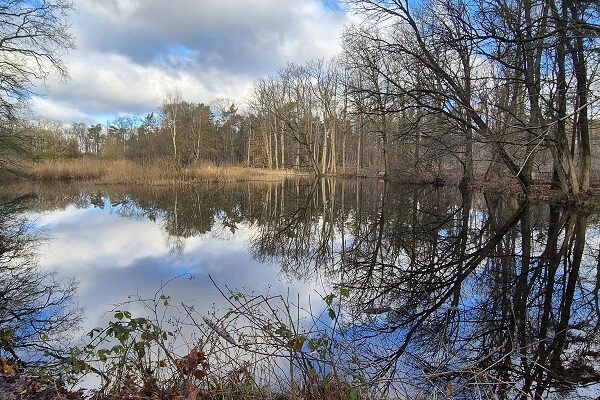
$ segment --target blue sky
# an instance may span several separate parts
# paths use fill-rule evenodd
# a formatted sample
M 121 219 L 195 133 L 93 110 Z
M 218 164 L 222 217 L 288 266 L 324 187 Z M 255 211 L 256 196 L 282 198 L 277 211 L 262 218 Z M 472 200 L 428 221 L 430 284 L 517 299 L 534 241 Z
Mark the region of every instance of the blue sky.
M 39 116 L 68 123 L 72 121 L 105 122 L 107 118 L 122 113 L 146 113 L 155 109 L 168 91 L 178 88 L 186 100 L 206 103 L 217 98 L 247 99 L 252 83 L 261 77 L 272 73 L 289 62 L 301 62 L 334 56 L 339 50 L 339 36 L 349 17 L 337 0 L 102 0 L 77 0 L 77 13 L 71 15 L 77 48 L 64 57 L 70 72 L 70 80 L 50 79 L 36 91 L 43 95 L 32 100 L 32 110 Z
M 177 279 L 167 287 L 166 293 L 171 296 L 174 304 L 184 302 L 195 305 L 197 310 L 204 315 L 214 306 L 222 310 L 223 315 L 228 305 L 208 278 L 209 274 L 220 285 L 246 292 L 281 294 L 290 293 L 294 299 L 297 293 L 303 304 L 308 306 L 309 299 L 315 313 L 324 306 L 318 293 L 327 291 L 320 281 L 293 281 L 283 275 L 279 265 L 268 262 L 259 262 L 253 257 L 249 244 L 257 234 L 256 229 L 245 223 L 240 223 L 234 235 L 218 219 L 211 231 L 201 235 L 181 239 L 184 245 L 181 253 L 173 253 L 161 218 L 154 222 L 147 219 L 129 219 L 119 215 L 119 207 L 110 207 L 110 202 L 105 198 L 105 208 L 79 208 L 71 205 L 63 209 L 32 214 L 28 215 L 48 239 L 39 248 L 39 261 L 41 267 L 57 273 L 57 279 L 64 281 L 74 279 L 78 281 L 77 301 L 85 310 L 82 334 L 106 323 L 107 313 L 116 303 L 127 301 L 128 296 L 139 294 L 146 298 L 156 292 L 164 283 L 184 274 L 191 274 L 195 279 Z

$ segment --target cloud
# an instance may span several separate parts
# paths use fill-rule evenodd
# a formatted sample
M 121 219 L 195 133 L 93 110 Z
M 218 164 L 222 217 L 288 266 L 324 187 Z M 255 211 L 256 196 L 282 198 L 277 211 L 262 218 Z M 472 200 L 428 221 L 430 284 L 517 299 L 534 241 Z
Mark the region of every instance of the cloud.
M 332 1 L 310 0 L 297 1 L 291 0 L 107 0 L 100 2 L 93 0 L 80 0 L 73 21 L 73 31 L 77 39 L 77 50 L 72 51 L 66 59 L 71 77 L 70 81 L 48 80 L 45 99 L 34 99 L 34 108 L 42 115 L 67 122 L 77 119 L 89 120 L 90 116 L 113 115 L 122 112 L 145 113 L 156 108 L 168 90 L 178 87 L 187 101 L 206 102 L 222 97 L 242 99 L 247 96 L 253 82 L 260 77 L 274 72 L 289 62 L 301 62 L 334 56 L 339 51 L 339 35 L 347 17 L 343 11 L 332 5 Z
M 172 296 L 174 304 L 189 302 L 204 315 L 215 306 L 223 308 L 228 304 L 209 279 L 209 274 L 217 284 L 249 292 L 280 294 L 290 293 L 299 295 L 303 305 L 308 305 L 310 299 L 319 297 L 314 292 L 318 282 L 287 281 L 281 277 L 280 266 L 268 262 L 263 263 L 256 260 L 248 247 L 249 239 L 257 234 L 256 229 L 245 223 L 240 224 L 235 234 L 223 236 L 218 232 L 226 229 L 218 223 L 210 233 L 185 239 L 185 248 L 180 254 L 169 251 L 161 219 L 157 222 L 124 218 L 112 209 L 80 208 L 71 205 L 62 210 L 28 214 L 37 228 L 42 229 L 48 239 L 38 248 L 40 265 L 50 271 L 55 271 L 60 280 L 75 278 L 79 284 L 77 300 L 86 311 L 82 333 L 105 323 L 106 313 L 112 309 L 114 304 L 127 300 L 129 295 L 140 295 L 145 298 L 151 296 L 165 283 L 178 276 L 189 274 L 195 279 L 177 279 L 167 287 L 166 292 Z M 322 307 L 321 302 L 316 302 L 312 305 Z
M 91 122 L 95 119 L 93 115 L 87 114 L 74 106 L 55 100 L 37 96 L 30 100 L 30 109 L 33 116 L 46 118 L 46 119 L 66 122 L 75 120 L 80 121 Z

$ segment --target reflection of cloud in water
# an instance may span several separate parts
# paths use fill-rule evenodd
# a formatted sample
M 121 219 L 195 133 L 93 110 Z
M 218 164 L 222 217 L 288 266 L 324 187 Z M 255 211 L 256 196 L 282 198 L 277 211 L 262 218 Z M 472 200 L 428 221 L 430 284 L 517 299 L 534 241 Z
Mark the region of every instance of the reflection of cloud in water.
M 423 371 L 450 371 L 457 376 L 457 387 L 470 393 L 471 375 L 462 372 L 488 370 L 491 378 L 519 382 L 530 379 L 543 391 L 597 381 L 597 359 L 586 356 L 597 341 L 597 297 L 598 218 L 555 207 L 527 205 L 491 194 L 424 187 L 412 188 L 344 182 L 342 187 L 334 181 L 320 181 L 321 185 L 285 184 L 261 187 L 246 186 L 171 188 L 107 188 L 88 196 L 78 189 L 41 192 L 37 210 L 51 206 L 62 211 L 35 215 L 48 236 L 56 238 L 42 247 L 42 262 L 67 277 L 75 275 L 81 282 L 81 303 L 90 310 L 86 328 L 98 324 L 104 312 L 132 293 L 150 297 L 164 281 L 183 273 L 192 273 L 197 279 L 174 281 L 167 290 L 176 302 L 197 299 L 195 308 L 204 315 L 214 304 L 223 309 L 223 300 L 207 278 L 210 273 L 220 285 L 264 293 L 272 283 L 271 294 L 286 293 L 289 283 L 291 300 L 299 291 L 304 301 L 315 289 L 299 282 L 329 281 L 351 290 L 342 310 L 345 329 L 341 356 L 359 353 L 365 375 L 388 370 L 390 377 L 422 378 Z M 76 209 L 68 204 L 88 205 L 103 202 L 104 210 Z M 588 343 L 572 336 L 576 329 L 590 338 Z M 519 355 L 514 351 L 515 338 L 519 337 Z M 551 370 L 545 364 L 548 359 L 555 360 Z M 558 344 L 540 349 L 540 343 Z M 292 281 L 279 282 L 280 275 Z
M 261 263 L 253 259 L 246 245 L 253 232 L 249 226 L 240 223 L 235 234 L 223 239 L 210 233 L 200 236 L 183 239 L 185 246 L 182 254 L 173 253 L 167 245 L 163 228 L 160 223 L 124 218 L 108 210 L 92 209 L 78 209 L 70 206 L 63 210 L 31 215 L 38 225 L 51 238 L 40 247 L 40 265 L 56 271 L 65 279 L 75 277 L 80 283 L 78 294 L 80 305 L 86 308 L 86 316 L 83 327 L 84 331 L 100 325 L 106 312 L 112 309 L 113 305 L 127 299 L 129 295 L 139 294 L 143 297 L 151 297 L 164 283 L 181 274 L 191 274 L 195 279 L 180 278 L 170 283 L 166 291 L 175 302 L 194 301 L 197 310 L 208 311 L 215 305 L 218 309 L 226 304 L 208 277 L 209 273 L 219 285 L 226 285 L 231 288 L 257 292 L 286 293 L 288 288 L 294 299 L 298 292 L 303 302 L 316 298 L 315 285 L 309 283 L 282 281 L 277 267 L 269 263 Z

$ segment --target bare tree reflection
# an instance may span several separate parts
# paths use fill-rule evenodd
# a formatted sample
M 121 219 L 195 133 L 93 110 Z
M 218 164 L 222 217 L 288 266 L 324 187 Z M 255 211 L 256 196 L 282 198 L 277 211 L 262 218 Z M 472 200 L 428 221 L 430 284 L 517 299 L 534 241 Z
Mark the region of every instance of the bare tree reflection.
M 73 297 L 76 289 L 75 282 L 61 283 L 51 274 L 38 267 L 35 252 L 35 246 L 40 240 L 23 214 L 24 205 L 29 199 L 25 197 L 12 198 L 2 197 L 0 201 L 0 356 L 11 358 L 19 363 L 31 366 L 49 363 L 48 354 L 58 355 L 63 354 L 68 345 L 70 337 L 79 320 L 80 315 L 73 303 Z
M 329 284 L 350 289 L 351 297 L 342 304 L 345 331 L 341 335 L 347 364 L 379 384 L 382 391 L 403 391 L 402 395 L 475 398 L 542 398 L 553 392 L 571 391 L 600 381 L 600 338 L 600 264 L 598 243 L 600 231 L 597 215 L 563 209 L 555 205 L 534 206 L 509 197 L 455 188 L 395 186 L 389 183 L 365 180 L 343 181 L 325 178 L 314 181 L 290 181 L 269 185 L 242 185 L 145 190 L 129 187 L 126 194 L 108 188 L 103 195 L 113 204 L 120 204 L 119 212 L 131 218 L 148 218 L 161 223 L 172 241 L 208 233 L 235 234 L 243 224 L 255 233 L 249 244 L 255 259 L 277 263 L 289 279 L 315 280 L 319 277 Z
M 588 215 L 549 206 L 533 210 L 527 204 L 488 195 L 475 198 L 473 192 L 419 188 L 391 190 L 388 184 L 371 185 L 365 190 L 360 183 L 344 186 L 343 192 L 336 191 L 336 183 L 323 180 L 307 188 L 304 199 L 295 192 L 293 203 L 299 205 L 276 214 L 268 226 L 262 226 L 253 244 L 258 258 L 277 260 L 285 271 L 297 278 L 324 274 L 330 282 L 351 289 L 352 299 L 344 306 L 347 313 L 346 339 L 352 340 L 362 370 L 384 382 L 392 382 L 399 374 L 410 377 L 414 390 L 421 392 L 459 393 L 470 398 L 476 389 L 501 398 L 541 398 L 550 391 L 560 391 L 595 383 L 600 379 L 598 368 L 598 250 L 585 252 Z

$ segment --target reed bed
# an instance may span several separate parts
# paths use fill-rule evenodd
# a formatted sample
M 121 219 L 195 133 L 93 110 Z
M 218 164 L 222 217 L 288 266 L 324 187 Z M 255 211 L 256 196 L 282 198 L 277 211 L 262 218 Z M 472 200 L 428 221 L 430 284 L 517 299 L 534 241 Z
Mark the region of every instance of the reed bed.
M 30 175 L 36 179 L 46 181 L 63 181 L 67 180 L 84 181 L 105 184 L 127 184 L 166 185 L 188 183 L 234 182 L 253 181 L 279 181 L 291 177 L 305 175 L 302 171 L 289 169 L 273 170 L 258 168 L 226 165 L 200 164 L 184 167 L 178 166 L 162 161 L 144 164 L 126 160 L 113 161 L 83 158 L 72 160 L 56 160 L 39 162 L 32 165 L 30 169 Z

